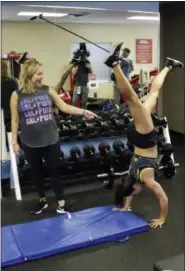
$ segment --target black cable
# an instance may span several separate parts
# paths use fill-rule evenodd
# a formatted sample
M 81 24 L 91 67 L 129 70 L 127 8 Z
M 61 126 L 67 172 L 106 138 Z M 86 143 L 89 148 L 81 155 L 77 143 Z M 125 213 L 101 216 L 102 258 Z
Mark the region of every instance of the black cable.
M 55 26 L 65 31 L 78 37 L 88 42 L 101 49 L 107 52 L 107 53 L 111 53 L 106 49 L 89 40 L 69 30 L 50 21 L 44 18 L 42 14 L 38 15 L 40 16 L 37 16 L 30 18 L 31 21 L 36 19 L 38 18 L 45 21 L 46 22 Z

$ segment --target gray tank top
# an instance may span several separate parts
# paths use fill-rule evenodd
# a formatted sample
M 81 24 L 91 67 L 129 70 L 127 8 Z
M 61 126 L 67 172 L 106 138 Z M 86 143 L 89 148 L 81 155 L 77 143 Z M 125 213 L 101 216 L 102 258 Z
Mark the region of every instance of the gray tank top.
M 53 114 L 52 105 L 53 105 L 52 98 L 49 93 L 49 86 L 43 86 L 42 88 L 35 92 L 31 94 L 25 94 L 20 90 L 17 91 L 18 99 L 18 107 L 20 118 L 20 137 L 22 142 L 26 145 L 32 147 L 43 147 L 55 144 L 59 140 L 59 136 L 55 119 Z

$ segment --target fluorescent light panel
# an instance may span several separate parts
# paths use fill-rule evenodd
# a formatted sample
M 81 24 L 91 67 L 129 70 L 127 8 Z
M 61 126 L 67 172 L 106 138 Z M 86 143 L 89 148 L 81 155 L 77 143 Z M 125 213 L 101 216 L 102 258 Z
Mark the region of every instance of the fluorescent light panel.
M 159 14 L 159 12 L 145 11 L 140 11 L 132 10 L 128 10 L 128 12 L 133 13 L 137 13 L 150 14 Z
M 16 15 L 19 16 L 39 16 L 41 14 L 45 17 L 63 17 L 69 15 L 66 13 L 57 13 L 41 12 L 20 12 Z
M 159 17 L 149 16 L 133 16 L 126 18 L 129 20 L 148 20 L 155 21 L 159 21 L 160 18 Z

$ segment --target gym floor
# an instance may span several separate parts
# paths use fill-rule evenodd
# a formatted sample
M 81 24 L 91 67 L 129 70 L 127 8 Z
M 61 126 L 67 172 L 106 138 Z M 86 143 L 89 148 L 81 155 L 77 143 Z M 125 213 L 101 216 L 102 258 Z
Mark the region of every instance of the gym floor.
M 174 179 L 161 181 L 161 183 L 165 190 L 169 198 L 169 216 L 166 225 L 161 229 L 153 229 L 148 232 L 131 238 L 130 241 L 124 244 L 114 242 L 100 245 L 53 257 L 47 259 L 30 262 L 8 268 L 9 271 L 18 270 L 23 271 L 41 270 L 70 271 L 77 270 L 100 271 L 112 271 L 115 269 L 118 271 L 128 270 L 129 271 L 149 271 L 153 269 L 153 264 L 159 261 L 184 252 L 184 207 L 183 203 L 184 191 L 184 139 L 177 135 L 171 134 L 172 142 L 175 147 L 175 160 L 180 163 L 180 167 Z M 2 200 L 2 226 L 10 224 L 14 224 L 26 222 L 53 216 L 55 215 L 55 204 L 53 196 L 48 197 L 51 204 L 49 209 L 39 216 L 30 216 L 29 209 L 35 202 L 36 198 L 35 194 L 30 193 L 29 195 L 24 195 L 24 200 L 21 202 L 16 202 L 12 197 L 6 198 Z M 113 192 L 101 189 L 95 189 L 91 188 L 91 190 L 68 195 L 69 202 L 75 210 L 80 210 L 100 206 L 113 204 Z M 144 190 L 134 201 L 132 208 L 135 213 L 142 217 L 149 220 L 156 217 L 159 213 L 158 203 L 153 195 L 149 192 Z

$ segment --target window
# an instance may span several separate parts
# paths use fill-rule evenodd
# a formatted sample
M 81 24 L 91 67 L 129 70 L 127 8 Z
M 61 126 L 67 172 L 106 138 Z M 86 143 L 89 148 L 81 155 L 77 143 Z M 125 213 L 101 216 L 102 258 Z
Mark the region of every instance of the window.
M 100 82 L 105 82 L 110 81 L 111 73 L 111 69 L 106 66 L 105 66 L 104 62 L 107 57 L 108 57 L 108 53 L 105 51 L 101 49 L 90 43 L 86 43 L 87 50 L 89 50 L 91 55 L 90 56 L 89 58 L 88 58 L 91 63 L 93 71 L 96 75 L 96 80 Z M 109 51 L 111 51 L 112 47 L 112 44 L 110 43 L 102 42 L 100 43 L 95 43 L 98 45 L 104 48 Z M 75 44 L 71 44 L 71 57 L 73 56 L 73 52 L 77 49 L 79 48 L 79 43 L 73 43 Z

